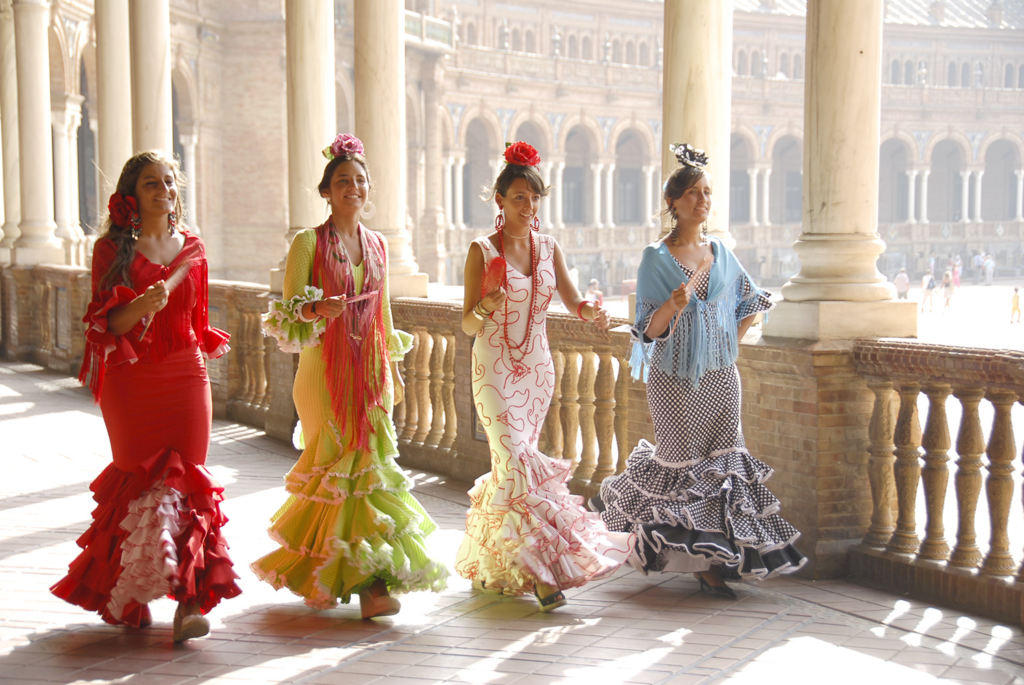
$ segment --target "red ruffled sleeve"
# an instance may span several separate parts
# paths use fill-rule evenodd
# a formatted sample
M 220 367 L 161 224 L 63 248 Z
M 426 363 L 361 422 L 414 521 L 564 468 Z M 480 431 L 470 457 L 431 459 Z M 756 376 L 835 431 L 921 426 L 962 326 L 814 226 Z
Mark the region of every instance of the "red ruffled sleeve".
M 198 245 L 198 267 L 200 271 L 197 284 L 197 295 L 192 317 L 192 327 L 197 339 L 201 351 L 205 359 L 217 359 L 231 350 L 228 344 L 230 334 L 209 325 L 208 300 L 208 265 L 205 256 L 205 247 L 197 236 Z

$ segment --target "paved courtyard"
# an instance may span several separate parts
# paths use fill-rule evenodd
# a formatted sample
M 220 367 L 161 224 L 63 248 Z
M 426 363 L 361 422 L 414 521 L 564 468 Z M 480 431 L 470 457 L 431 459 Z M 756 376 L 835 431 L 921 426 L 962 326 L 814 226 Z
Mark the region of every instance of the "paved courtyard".
M 737 683 L 1024 683 L 1024 634 L 1020 629 L 841 581 L 814 582 L 797 578 L 773 580 L 758 586 L 736 584 L 738 601 L 715 600 L 702 595 L 691 576 L 642 575 L 630 570 L 568 594 L 570 605 L 551 614 L 540 614 L 533 599 L 476 594 L 464 580 L 453 578 L 445 593 L 403 596 L 403 611 L 395 617 L 362 622 L 356 605 L 317 613 L 296 598 L 257 581 L 246 564 L 274 547 L 264 532 L 268 517 L 284 499 L 281 478 L 297 455 L 293 449 L 251 428 L 225 421 L 215 421 L 209 468 L 226 486 L 229 539 L 244 593 L 213 611 L 211 636 L 176 646 L 170 641 L 171 600 L 153 603 L 154 627 L 137 631 L 104 625 L 99 618 L 55 599 L 46 589 L 61 576 L 78 549 L 73 540 L 86 528 L 93 505 L 87 485 L 109 460 L 109 448 L 99 412 L 75 381 L 32 365 L 0 362 L 0 452 L 3 469 L 0 484 L 0 685 L 38 683 L 237 684 L 241 682 L 334 684 L 467 682 L 476 683 L 708 683 L 726 680 Z M 440 558 L 452 560 L 461 535 L 468 485 L 413 471 L 417 495 L 442 527 L 433 540 Z

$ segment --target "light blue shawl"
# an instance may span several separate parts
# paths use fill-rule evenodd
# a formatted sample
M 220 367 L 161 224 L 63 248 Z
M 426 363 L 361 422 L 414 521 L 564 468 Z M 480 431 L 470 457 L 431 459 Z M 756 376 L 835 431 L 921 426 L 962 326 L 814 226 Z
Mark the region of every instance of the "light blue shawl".
M 712 237 L 710 243 L 715 259 L 710 272 L 707 300 L 694 296 L 683 310 L 673 333 L 669 334 L 672 326 L 656 339 L 648 338 L 644 332 L 650 317 L 688 277 L 673 258 L 664 242 L 658 241 L 645 248 L 638 273 L 635 321 L 632 331 L 633 349 L 629 362 L 634 379 L 648 380 L 648 373 L 652 365 L 665 373 L 688 379 L 696 386 L 705 372 L 724 368 L 734 363 L 738 356 L 738 322 L 763 308 L 757 306 L 761 295 L 769 295 L 754 284 L 733 253 L 719 239 Z

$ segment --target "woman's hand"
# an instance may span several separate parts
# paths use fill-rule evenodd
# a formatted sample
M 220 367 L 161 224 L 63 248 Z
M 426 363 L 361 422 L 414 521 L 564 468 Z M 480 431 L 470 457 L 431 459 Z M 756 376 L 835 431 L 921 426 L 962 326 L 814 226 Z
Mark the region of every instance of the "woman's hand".
M 480 302 L 480 307 L 491 314 L 504 304 L 506 297 L 504 289 L 499 287 L 486 295 Z
M 145 315 L 152 315 L 162 310 L 167 305 L 169 294 L 165 281 L 160 280 L 147 288 L 142 295 L 138 296 L 137 300 L 144 309 Z
M 327 318 L 332 319 L 336 318 L 344 312 L 347 306 L 347 298 L 344 294 L 327 298 L 316 302 L 316 315 Z
M 594 313 L 594 317 L 592 320 L 599 329 L 603 331 L 608 329 L 610 325 L 610 316 L 607 310 L 602 305 L 593 304 Z
M 398 405 L 404 401 L 404 394 L 405 384 L 399 368 L 397 362 L 392 362 L 391 366 L 393 382 L 393 393 L 394 399 L 393 404 Z
M 690 294 L 687 288 L 687 284 L 685 283 L 671 293 L 670 297 L 666 302 L 673 312 L 677 312 L 685 308 L 690 300 Z

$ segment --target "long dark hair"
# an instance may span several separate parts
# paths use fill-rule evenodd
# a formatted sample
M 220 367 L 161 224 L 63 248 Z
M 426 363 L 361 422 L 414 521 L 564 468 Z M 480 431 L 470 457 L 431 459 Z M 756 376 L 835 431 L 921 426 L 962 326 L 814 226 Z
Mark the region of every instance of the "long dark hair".
M 325 166 L 322 178 L 318 185 L 318 189 L 321 194 L 329 191 L 331 182 L 336 169 L 343 163 L 349 161 L 353 161 L 361 165 L 364 171 L 367 180 L 368 188 L 368 193 L 367 197 L 369 200 L 369 194 L 372 190 L 373 186 L 367 162 L 364 155 L 356 153 L 346 152 L 331 159 Z
M 130 270 L 136 256 L 135 240 L 132 236 L 130 225 L 122 226 L 115 224 L 108 214 L 101 227 L 102 233 L 97 242 L 106 240 L 112 243 L 116 249 L 115 258 L 99 283 L 102 289 L 107 289 L 117 284 L 133 287 Z M 119 177 L 115 192 L 126 197 L 131 197 L 137 200 L 136 189 L 138 181 L 144 169 L 149 165 L 160 163 L 168 165 L 172 171 L 179 191 L 175 203 L 176 222 L 183 223 L 185 218 L 181 192 L 185 185 L 185 178 L 181 171 L 178 161 L 160 151 L 151 150 L 138 153 L 126 162 Z
M 704 169 L 691 166 L 683 165 L 676 169 L 665 182 L 663 188 L 663 198 L 667 205 L 661 214 L 671 217 L 672 223 L 672 228 L 666 240 L 674 240 L 678 231 L 678 221 L 671 204 L 675 200 L 681 197 L 685 191 L 692 187 L 702 178 L 706 178 L 709 184 L 712 178 Z

